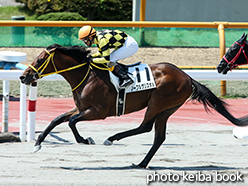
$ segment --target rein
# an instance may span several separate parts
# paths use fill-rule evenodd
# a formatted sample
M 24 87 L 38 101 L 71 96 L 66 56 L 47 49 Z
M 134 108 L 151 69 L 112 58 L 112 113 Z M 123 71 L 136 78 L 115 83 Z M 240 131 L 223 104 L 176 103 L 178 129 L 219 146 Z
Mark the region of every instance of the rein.
M 54 74 L 61 74 L 59 73 L 70 71 L 81 67 L 87 64 L 89 64 L 86 62 L 82 64 L 71 67 L 61 70 L 58 71 L 54 62 L 54 56 L 55 52 L 50 53 L 49 51 L 45 49 L 45 52 L 50 55 L 49 56 L 41 66 L 37 69 L 32 65 L 29 65 L 29 67 L 33 69 L 37 74 L 39 78 L 39 79 L 46 76 Z M 110 70 L 112 69 L 107 66 L 108 65 L 102 64 L 106 67 L 104 68 L 100 67 L 95 64 L 91 62 L 89 65 L 88 70 L 82 81 L 76 86 L 73 89 L 72 87 L 72 91 L 76 90 L 85 80 L 89 74 L 91 68 L 92 69 L 94 67 L 99 69 L 102 70 Z M 42 74 L 47 67 L 51 61 L 55 71 L 50 73 L 44 74 Z
M 245 41 L 242 45 L 240 44 L 236 41 L 235 43 L 240 46 L 240 48 L 238 52 L 235 56 L 231 61 L 228 61 L 226 57 L 225 56 L 224 54 L 223 58 L 228 64 L 230 68 L 230 71 L 236 67 L 240 65 L 242 64 L 234 64 L 239 57 L 240 57 L 241 53 L 243 53 L 245 57 L 247 62 L 243 64 L 247 64 L 248 63 L 248 59 L 244 49 L 245 43 Z

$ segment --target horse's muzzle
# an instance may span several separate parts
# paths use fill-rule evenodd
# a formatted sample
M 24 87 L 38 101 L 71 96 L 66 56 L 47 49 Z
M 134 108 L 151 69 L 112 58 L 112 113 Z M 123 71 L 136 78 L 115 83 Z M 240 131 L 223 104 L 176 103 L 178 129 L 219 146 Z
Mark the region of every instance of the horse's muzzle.
M 227 63 L 222 59 L 216 68 L 217 68 L 218 73 L 222 73 L 225 74 L 231 69 L 227 67 L 229 67 Z
M 222 68 L 220 64 L 216 67 L 219 74 L 220 73 L 222 72 Z
M 35 80 L 34 77 L 35 76 L 31 76 L 21 75 L 19 78 L 23 84 L 29 85 Z

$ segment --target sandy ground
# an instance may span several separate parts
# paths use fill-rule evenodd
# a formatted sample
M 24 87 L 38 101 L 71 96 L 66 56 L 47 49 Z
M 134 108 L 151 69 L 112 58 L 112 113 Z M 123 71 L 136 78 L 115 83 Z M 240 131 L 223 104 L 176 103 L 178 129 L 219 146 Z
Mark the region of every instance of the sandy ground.
M 106 146 L 102 145 L 103 141 L 110 136 L 118 132 L 127 130 L 136 127 L 140 123 L 131 123 L 127 121 L 126 123 L 118 123 L 113 125 L 91 124 L 84 122 L 77 125 L 80 132 L 84 137 L 91 136 L 97 144 L 93 146 L 89 146 L 77 144 L 67 124 L 62 125 L 57 127 L 46 139 L 41 150 L 36 153 L 32 152 L 34 141 L 22 143 L 4 143 L 0 144 L 0 157 L 1 161 L 0 178 L 0 185 L 67 185 L 99 185 L 103 186 L 118 185 L 146 185 L 150 180 L 150 185 L 193 185 L 226 185 L 247 185 L 248 180 L 247 149 L 248 141 L 235 139 L 232 135 L 233 126 L 210 124 L 196 124 L 192 123 L 191 125 L 169 123 L 167 133 L 167 139 L 150 163 L 148 169 L 134 169 L 130 167 L 132 163 L 137 164 L 142 160 L 151 147 L 153 140 L 153 132 L 125 139 L 115 142 L 113 146 Z M 134 62 L 141 61 L 148 63 L 152 63 L 166 61 L 171 62 L 177 65 L 201 65 L 216 66 L 219 61 L 219 48 L 140 48 L 137 54 L 129 58 L 128 62 L 130 61 Z M 0 50 L 8 50 L 21 51 L 27 53 L 27 64 L 31 62 L 43 49 L 39 48 L 0 48 Z
M 42 145 L 42 149 L 36 153 L 32 152 L 34 142 L 24 143 L 6 143 L 0 144 L 1 169 L 0 172 L 0 185 L 100 185 L 104 186 L 117 185 L 145 185 L 150 181 L 150 185 L 173 185 L 171 184 L 180 185 L 214 185 L 247 185 L 248 178 L 247 155 L 248 151 L 247 146 L 247 141 L 243 140 L 238 140 L 231 136 L 233 126 L 198 124 L 187 125 L 170 123 L 167 132 L 167 141 L 161 147 L 151 162 L 148 169 L 133 169 L 130 167 L 132 163 L 136 164 L 140 162 L 151 147 L 153 139 L 153 132 L 125 139 L 115 142 L 113 146 L 105 146 L 101 144 L 107 137 L 121 131 L 128 130 L 137 126 L 131 123 L 108 125 L 101 125 L 93 126 L 84 121 L 84 124 L 78 124 L 79 131 L 86 136 L 90 136 L 95 140 L 96 145 L 89 146 L 77 144 L 66 124 L 59 126 L 50 134 Z M 232 179 L 232 182 L 218 182 L 219 179 Z
M 141 61 L 149 64 L 161 62 L 169 62 L 174 64 L 178 66 L 195 66 L 199 65 L 204 66 L 215 66 L 219 63 L 220 59 L 220 53 L 219 48 L 145 48 L 141 47 L 143 48 L 139 48 L 138 52 L 132 56 L 124 60 L 120 61 L 125 64 L 135 63 L 136 62 Z M 1 48 L 0 46 L 0 51 L 7 51 L 7 50 L 23 52 L 27 54 L 27 60 L 24 64 L 30 64 L 35 58 L 39 54 L 45 49 L 43 48 Z M 93 54 L 98 49 L 95 48 L 89 48 Z
M 0 7 L 3 6 L 13 6 L 22 5 L 22 3 L 18 3 L 14 1 L 16 0 L 0 0 Z

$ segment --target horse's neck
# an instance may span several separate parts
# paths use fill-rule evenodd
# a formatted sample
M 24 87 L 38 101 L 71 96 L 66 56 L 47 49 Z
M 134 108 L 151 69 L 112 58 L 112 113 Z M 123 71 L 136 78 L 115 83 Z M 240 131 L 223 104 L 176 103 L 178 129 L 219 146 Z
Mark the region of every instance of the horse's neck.
M 76 92 L 81 92 L 83 88 L 84 90 L 85 85 L 93 82 L 97 84 L 96 89 L 97 87 L 99 88 L 102 84 L 106 84 L 109 86 L 111 86 L 110 80 L 109 79 L 108 72 L 104 70 L 95 69 L 95 67 L 92 68 L 94 69 L 90 69 L 89 65 L 86 64 L 76 69 L 71 70 L 67 72 L 61 73 L 61 74 L 67 81 L 70 84 L 71 88 L 76 90 Z M 78 62 L 70 57 L 61 57 L 62 56 L 61 54 L 60 58 L 57 58 L 59 62 L 61 65 L 60 67 L 61 69 L 65 69 L 71 67 L 79 65 Z M 63 65 L 61 64 L 71 64 L 68 66 L 70 67 Z
M 244 50 L 247 56 L 248 56 L 248 43 L 246 41 L 244 48 Z
M 96 89 L 96 91 L 98 91 L 97 89 L 105 84 L 108 86 L 111 86 L 110 79 L 109 81 L 108 71 L 101 70 L 95 69 L 89 69 L 91 68 L 87 65 L 75 70 L 73 70 L 70 72 L 65 73 L 61 74 L 67 81 L 70 85 L 72 90 L 75 89 L 75 92 L 80 92 L 80 94 L 86 85 L 91 85 L 87 87 L 90 87 L 93 92 L 93 85 Z
M 82 86 L 85 86 L 85 83 L 89 77 L 90 73 L 88 73 L 88 66 L 85 66 L 83 67 L 69 71 L 65 73 L 60 74 L 66 79 L 66 80 L 70 85 L 72 90 L 77 88 L 74 87 L 79 87 L 79 85 L 82 89 Z
M 55 65 L 58 71 L 63 70 L 66 72 L 60 73 L 64 78 L 70 85 L 72 90 L 73 89 L 82 81 L 82 80 L 87 74 L 89 67 L 88 65 L 84 65 L 80 67 L 73 69 L 70 68 L 75 67 L 76 67 L 81 64 L 76 61 L 76 60 L 69 56 L 63 55 L 61 52 L 61 55 L 56 55 L 54 61 L 55 61 Z M 87 78 L 86 76 L 85 80 Z
M 245 54 L 243 55 L 245 59 L 243 60 L 246 60 L 242 63 L 247 63 L 248 61 L 248 45 L 246 41 L 244 48 L 243 47 Z

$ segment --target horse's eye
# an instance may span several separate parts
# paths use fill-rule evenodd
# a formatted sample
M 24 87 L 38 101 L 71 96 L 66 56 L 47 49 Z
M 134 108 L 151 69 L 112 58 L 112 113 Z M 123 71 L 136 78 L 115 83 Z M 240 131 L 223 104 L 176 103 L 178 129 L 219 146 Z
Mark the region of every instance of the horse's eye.
M 228 53 L 234 52 L 233 51 L 233 47 L 231 47 L 230 49 L 229 47 Z
M 41 59 L 38 59 L 37 62 L 39 65 L 41 63 Z
M 233 46 L 229 49 L 229 53 L 230 51 L 231 53 L 235 51 L 236 51 L 237 47 L 235 45 Z

